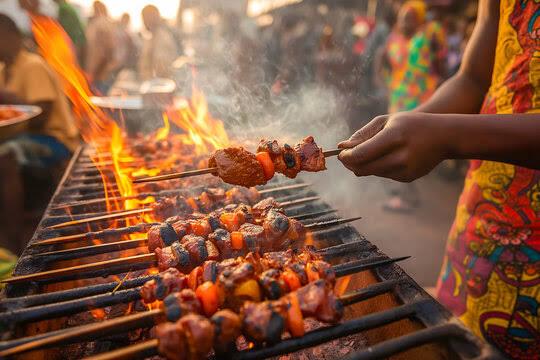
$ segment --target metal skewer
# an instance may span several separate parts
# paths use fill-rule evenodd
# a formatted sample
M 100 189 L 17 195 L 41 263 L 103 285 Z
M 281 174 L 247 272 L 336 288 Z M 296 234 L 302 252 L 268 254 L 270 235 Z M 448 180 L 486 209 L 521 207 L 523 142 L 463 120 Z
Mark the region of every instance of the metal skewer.
M 213 173 L 217 172 L 218 168 L 214 167 L 212 168 L 208 168 L 196 170 L 168 174 L 151 177 L 142 178 L 134 179 L 132 183 L 141 183 L 159 181 L 166 180 L 183 178 Z M 338 155 L 343 149 L 335 149 L 333 150 L 324 151 L 323 153 L 325 157 L 329 157 Z
M 80 265 L 64 268 L 51 270 L 30 274 L 17 276 L 1 280 L 1 283 L 10 284 L 31 281 L 36 281 L 59 282 L 74 278 L 84 278 L 100 276 L 106 276 L 132 270 L 135 268 L 139 269 L 143 268 L 148 269 L 157 265 L 156 255 L 153 252 L 148 254 L 144 254 Z M 321 222 L 305 225 L 304 228 L 309 229 L 317 229 L 335 226 L 354 221 L 359 219 L 360 217 L 345 219 L 339 219 Z

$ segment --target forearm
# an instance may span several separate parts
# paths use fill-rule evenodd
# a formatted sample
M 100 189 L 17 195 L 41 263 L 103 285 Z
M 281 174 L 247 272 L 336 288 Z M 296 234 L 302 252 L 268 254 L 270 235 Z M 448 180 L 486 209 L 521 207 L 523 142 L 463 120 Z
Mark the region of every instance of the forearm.
M 458 113 L 465 114 L 477 114 L 480 109 L 487 89 L 463 73 L 458 73 L 445 82 L 440 87 L 427 102 L 413 110 L 415 112 L 420 112 L 438 114 Z
M 433 114 L 431 121 L 440 122 L 438 134 L 440 141 L 445 142 L 448 158 L 476 159 L 499 161 L 536 169 L 540 169 L 540 114 L 476 115 L 461 115 L 453 114 L 437 115 Z

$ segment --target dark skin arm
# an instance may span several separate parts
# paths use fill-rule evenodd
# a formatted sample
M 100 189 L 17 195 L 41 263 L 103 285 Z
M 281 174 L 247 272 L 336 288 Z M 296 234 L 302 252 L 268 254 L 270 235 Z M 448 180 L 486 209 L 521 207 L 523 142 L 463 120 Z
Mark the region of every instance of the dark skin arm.
M 479 11 L 479 20 L 465 55 L 463 64 L 458 74 L 445 83 L 426 104 L 413 111 L 378 117 L 354 134 L 350 139 L 339 144 L 345 150 L 338 156 L 345 166 L 359 176 L 374 175 L 386 177 L 401 181 L 411 181 L 426 174 L 444 159 L 453 158 L 478 159 L 500 161 L 532 168 L 540 169 L 540 114 L 488 115 L 464 115 L 477 113 L 490 83 L 498 29 L 498 2 L 481 0 Z

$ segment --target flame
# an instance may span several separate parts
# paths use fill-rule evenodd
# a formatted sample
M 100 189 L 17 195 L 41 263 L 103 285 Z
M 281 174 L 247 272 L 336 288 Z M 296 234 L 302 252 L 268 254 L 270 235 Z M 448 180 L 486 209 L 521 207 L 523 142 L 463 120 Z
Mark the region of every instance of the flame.
M 208 105 L 205 97 L 201 91 L 193 87 L 191 101 L 186 100 L 169 109 L 167 113 L 173 123 L 184 131 L 184 144 L 195 146 L 195 155 L 205 155 L 216 149 L 226 147 L 230 145 L 230 140 L 225 130 L 223 122 L 212 117 L 208 110 Z
M 335 294 L 339 296 L 343 295 L 347 289 L 351 279 L 352 275 L 348 275 L 348 276 L 343 277 L 336 280 L 336 284 L 334 290 Z

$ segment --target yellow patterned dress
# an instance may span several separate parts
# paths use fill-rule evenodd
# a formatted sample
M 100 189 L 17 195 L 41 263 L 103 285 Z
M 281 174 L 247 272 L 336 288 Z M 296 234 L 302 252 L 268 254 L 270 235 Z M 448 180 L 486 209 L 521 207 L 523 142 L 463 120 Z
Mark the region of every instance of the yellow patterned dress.
M 450 232 L 446 256 L 438 283 L 438 298 L 447 306 L 468 326 L 506 354 L 517 359 L 540 359 L 540 171 L 497 162 L 473 160 L 471 164 L 465 182 L 464 189 L 459 201 L 455 221 Z M 533 113 L 540 112 L 540 0 L 501 0 L 499 30 L 492 84 L 483 104 L 482 113 L 486 114 Z

